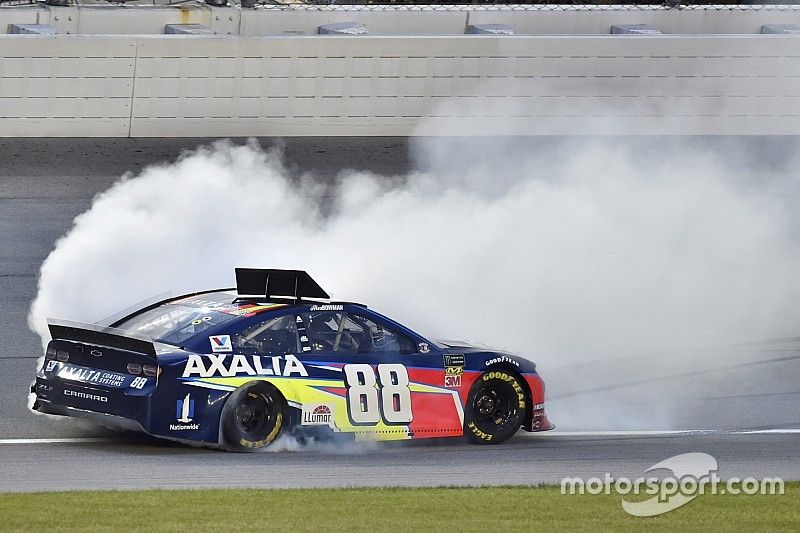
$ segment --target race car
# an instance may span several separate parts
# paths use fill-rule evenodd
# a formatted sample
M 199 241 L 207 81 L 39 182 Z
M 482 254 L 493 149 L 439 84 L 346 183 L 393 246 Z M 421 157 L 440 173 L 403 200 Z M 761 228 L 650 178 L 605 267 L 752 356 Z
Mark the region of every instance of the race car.
M 533 362 L 511 354 L 459 343 L 431 341 L 360 303 L 334 301 L 305 271 L 236 268 L 236 288 L 203 291 L 160 301 L 143 307 L 105 326 L 48 321 L 51 338 L 31 391 L 35 396 L 33 409 L 48 414 L 87 417 L 111 427 L 144 432 L 157 437 L 237 451 L 255 450 L 272 444 L 282 433 L 301 438 L 339 437 L 380 441 L 465 436 L 476 443 L 495 444 L 505 441 L 522 428 L 531 432 L 552 429 L 544 410 L 544 385 Z

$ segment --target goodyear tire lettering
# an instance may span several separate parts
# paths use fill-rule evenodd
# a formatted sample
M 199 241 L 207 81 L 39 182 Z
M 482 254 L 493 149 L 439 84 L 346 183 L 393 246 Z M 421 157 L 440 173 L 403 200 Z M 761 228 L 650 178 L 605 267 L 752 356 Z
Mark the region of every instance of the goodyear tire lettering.
M 483 378 L 484 381 L 488 381 L 492 379 L 500 379 L 504 381 L 509 382 L 514 381 L 514 378 L 508 374 L 503 372 L 492 371 L 490 372 L 484 373 Z
M 494 379 L 499 379 L 511 384 L 517 395 L 519 408 L 525 408 L 525 397 L 523 389 L 515 377 L 504 372 L 492 371 L 483 374 L 483 381 L 488 381 Z
M 464 432 L 474 442 L 486 444 L 494 444 L 503 442 L 515 434 L 521 425 L 528 412 L 526 393 L 521 379 L 511 372 L 495 369 L 483 372 L 473 386 L 469 394 Z M 487 399 L 492 397 L 499 398 L 499 404 L 490 403 L 487 410 Z M 499 412 L 494 410 L 499 407 Z
M 484 432 L 477 428 L 473 422 L 470 422 L 468 425 L 469 428 L 475 436 L 479 438 L 488 442 L 492 440 L 492 435 Z

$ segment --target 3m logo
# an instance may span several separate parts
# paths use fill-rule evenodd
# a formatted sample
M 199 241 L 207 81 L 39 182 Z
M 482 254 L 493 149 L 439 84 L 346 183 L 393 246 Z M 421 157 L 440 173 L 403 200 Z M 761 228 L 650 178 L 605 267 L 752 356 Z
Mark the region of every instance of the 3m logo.
M 456 388 L 461 387 L 462 379 L 462 375 L 445 375 L 444 386 L 450 388 Z
M 210 336 L 209 339 L 211 347 L 213 353 L 229 353 L 233 351 L 230 335 L 220 335 L 218 336 Z

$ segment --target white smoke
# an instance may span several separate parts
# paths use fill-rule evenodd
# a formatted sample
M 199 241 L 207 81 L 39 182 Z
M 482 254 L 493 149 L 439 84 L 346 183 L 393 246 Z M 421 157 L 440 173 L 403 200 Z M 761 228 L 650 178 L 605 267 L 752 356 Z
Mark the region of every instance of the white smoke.
M 800 253 L 795 222 L 785 204 L 768 195 L 753 193 L 751 169 L 742 164 L 739 170 L 700 150 L 671 146 L 681 157 L 644 157 L 635 145 L 613 141 L 563 143 L 559 149 L 538 150 L 530 139 L 422 140 L 417 147 L 418 172 L 395 178 L 343 171 L 333 187 L 321 185 L 311 176 L 291 177 L 282 163 L 280 150 L 263 151 L 254 141 L 244 145 L 222 142 L 183 155 L 175 162 L 145 169 L 138 177 L 127 176 L 95 199 L 42 265 L 38 293 L 30 312 L 29 325 L 46 341 L 46 317 L 93 322 L 154 294 L 232 285 L 235 266 L 305 269 L 338 299 L 361 301 L 430 337 L 463 338 L 515 351 L 535 360 L 546 379 L 548 369 L 590 361 L 602 352 L 651 353 L 793 335 L 800 316 Z

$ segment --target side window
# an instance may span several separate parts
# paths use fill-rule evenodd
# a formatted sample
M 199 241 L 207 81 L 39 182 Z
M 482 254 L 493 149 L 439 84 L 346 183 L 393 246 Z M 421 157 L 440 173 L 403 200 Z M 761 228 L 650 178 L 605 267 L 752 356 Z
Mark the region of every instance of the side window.
M 395 353 L 410 354 L 416 351 L 414 342 L 408 337 L 403 334 L 385 326 L 376 323 L 368 318 L 356 314 L 352 314 L 352 319 L 361 324 L 369 333 L 369 337 L 371 341 L 371 352 L 382 353 L 388 352 Z
M 377 353 L 398 353 L 409 354 L 415 352 L 414 342 L 406 336 L 389 328 L 378 324 L 366 317 L 356 314 L 340 312 L 314 312 L 301 314 L 301 319 L 305 326 L 308 345 L 311 352 L 334 352 L 364 354 Z
M 300 315 L 306 331 L 307 342 L 311 352 L 368 353 L 370 348 L 368 341 L 368 334 L 362 326 L 355 322 L 345 312 L 309 312 Z
M 253 325 L 232 336 L 232 342 L 238 352 L 250 354 L 283 355 L 290 353 L 298 353 L 297 327 L 295 322 L 294 315 L 287 315 L 266 320 Z

